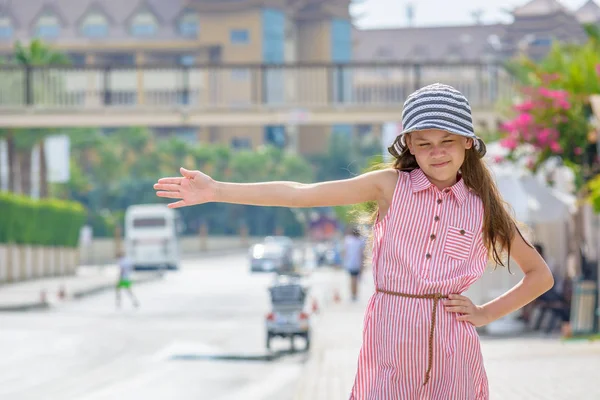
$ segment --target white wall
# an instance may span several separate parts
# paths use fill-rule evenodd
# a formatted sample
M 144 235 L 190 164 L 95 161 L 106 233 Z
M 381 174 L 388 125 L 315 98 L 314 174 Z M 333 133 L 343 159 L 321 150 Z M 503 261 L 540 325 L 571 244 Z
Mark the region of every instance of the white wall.
M 209 236 L 203 240 L 198 236 L 185 236 L 180 239 L 180 251 L 182 255 L 191 255 L 198 253 L 214 251 L 237 250 L 247 249 L 252 244 L 261 241 L 264 237 L 251 237 L 243 240 L 240 236 Z M 114 238 L 97 238 L 92 241 L 91 246 L 80 246 L 79 251 L 81 265 L 90 265 L 115 263 L 116 244 Z

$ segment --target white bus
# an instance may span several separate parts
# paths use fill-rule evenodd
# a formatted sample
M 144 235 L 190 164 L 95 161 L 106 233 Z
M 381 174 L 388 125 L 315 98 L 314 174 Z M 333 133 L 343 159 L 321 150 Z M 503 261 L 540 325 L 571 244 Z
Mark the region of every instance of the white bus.
M 166 205 L 150 204 L 134 205 L 127 208 L 125 215 L 125 243 L 126 255 L 133 263 L 134 269 L 151 268 L 165 268 L 175 270 L 179 269 L 179 248 L 178 237 L 182 227 L 179 215 L 175 210 L 169 209 Z

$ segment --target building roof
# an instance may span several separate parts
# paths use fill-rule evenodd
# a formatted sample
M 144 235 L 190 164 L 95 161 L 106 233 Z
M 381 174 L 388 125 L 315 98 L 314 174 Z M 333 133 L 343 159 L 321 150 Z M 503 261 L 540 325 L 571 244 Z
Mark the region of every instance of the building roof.
M 422 60 L 441 61 L 449 58 L 458 57 L 462 60 L 479 61 L 487 55 L 494 54 L 500 50 L 501 40 L 507 26 L 500 24 L 488 25 L 451 26 L 433 27 L 417 27 L 390 29 L 354 30 L 354 58 L 358 61 L 404 61 L 410 61 L 418 58 Z
M 187 0 L 38 0 L 0 0 L 0 12 L 5 12 L 14 19 L 15 35 L 11 40 L 17 39 L 26 40 L 32 37 L 36 21 L 41 12 L 50 10 L 56 13 L 62 23 L 60 35 L 58 41 L 78 42 L 121 39 L 130 37 L 128 24 L 129 18 L 139 9 L 146 7 L 154 13 L 159 23 L 156 35 L 151 40 L 186 40 L 177 31 L 176 20 L 188 4 Z M 110 26 L 108 36 L 101 39 L 91 39 L 82 37 L 79 31 L 80 23 L 89 10 L 99 10 L 107 15 Z
M 563 5 L 557 0 L 532 0 L 522 6 L 518 7 L 512 12 L 515 17 L 525 17 L 545 15 L 554 13 L 562 11 L 569 13 L 570 11 Z
M 576 16 L 581 23 L 600 23 L 600 6 L 593 0 L 588 0 L 584 5 L 575 12 Z

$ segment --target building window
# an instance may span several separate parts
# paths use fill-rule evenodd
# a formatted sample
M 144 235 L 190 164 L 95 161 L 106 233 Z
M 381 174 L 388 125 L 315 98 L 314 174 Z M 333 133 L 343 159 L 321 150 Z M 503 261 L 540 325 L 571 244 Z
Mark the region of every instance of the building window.
M 71 62 L 71 65 L 76 66 L 82 66 L 86 65 L 86 55 L 82 53 L 69 53 L 68 56 Z
M 548 37 L 534 37 L 530 43 L 531 46 L 551 46 L 552 44 L 552 38 Z
M 11 38 L 13 35 L 13 28 L 11 19 L 7 17 L 0 17 L 0 39 L 4 39 Z
M 336 63 L 343 63 L 351 61 L 352 57 L 352 26 L 349 20 L 333 19 L 331 24 L 331 60 Z
M 231 147 L 235 149 L 251 149 L 251 142 L 249 138 L 242 138 L 236 137 L 231 140 Z
M 36 26 L 36 36 L 47 39 L 51 38 L 55 38 L 59 36 L 61 27 L 60 26 L 60 22 L 57 16 L 53 14 L 48 13 L 41 16 L 38 20 Z
M 131 25 L 131 33 L 133 36 L 142 37 L 154 36 L 156 33 L 158 24 L 155 16 L 151 12 L 147 11 L 144 11 L 137 14 L 133 19 Z
M 135 55 L 128 53 L 107 53 L 109 54 L 96 55 L 96 60 L 99 64 L 106 65 L 113 65 L 117 67 L 131 66 L 135 65 Z
M 108 23 L 107 18 L 102 14 L 97 12 L 93 12 L 95 13 L 88 14 L 82 23 L 81 30 L 84 36 L 89 37 L 103 37 L 107 36 L 108 32 Z
M 246 29 L 234 29 L 230 31 L 230 39 L 231 43 L 236 44 L 248 44 L 249 42 L 249 31 Z
M 265 9 L 262 16 L 263 38 L 262 37 L 263 49 L 263 62 L 270 64 L 280 64 L 285 62 L 285 42 L 286 22 L 285 13 L 279 10 Z
M 276 147 L 281 148 L 285 147 L 287 141 L 286 136 L 286 131 L 285 126 L 266 126 L 264 129 L 264 138 L 266 143 L 272 145 Z
M 192 12 L 187 12 L 180 18 L 178 27 L 180 35 L 188 37 L 196 37 L 199 32 L 199 23 L 197 14 Z
M 193 66 L 195 63 L 196 57 L 193 55 L 188 55 L 190 54 L 186 55 L 183 55 L 179 57 L 179 61 L 180 65 L 187 66 Z

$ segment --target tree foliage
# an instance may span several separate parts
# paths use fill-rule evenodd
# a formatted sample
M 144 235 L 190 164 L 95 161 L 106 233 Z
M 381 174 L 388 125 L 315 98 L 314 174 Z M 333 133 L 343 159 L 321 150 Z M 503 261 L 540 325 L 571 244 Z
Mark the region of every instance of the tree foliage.
M 502 143 L 509 151 L 509 158 L 529 157 L 527 164 L 534 171 L 550 158 L 558 158 L 566 165 L 571 167 L 577 175 L 577 181 L 582 182 L 589 178 L 597 156 L 595 139 L 590 136 L 592 129 L 590 122 L 591 111 L 590 100 L 591 95 L 600 93 L 600 37 L 597 27 L 587 27 L 589 39 L 584 45 L 556 43 L 546 57 L 539 62 L 520 57 L 509 63 L 509 69 L 518 78 L 520 98 L 513 106 L 511 112 L 511 120 L 504 125 L 506 136 Z M 528 144 L 531 150 L 527 152 L 519 151 L 523 144 Z

